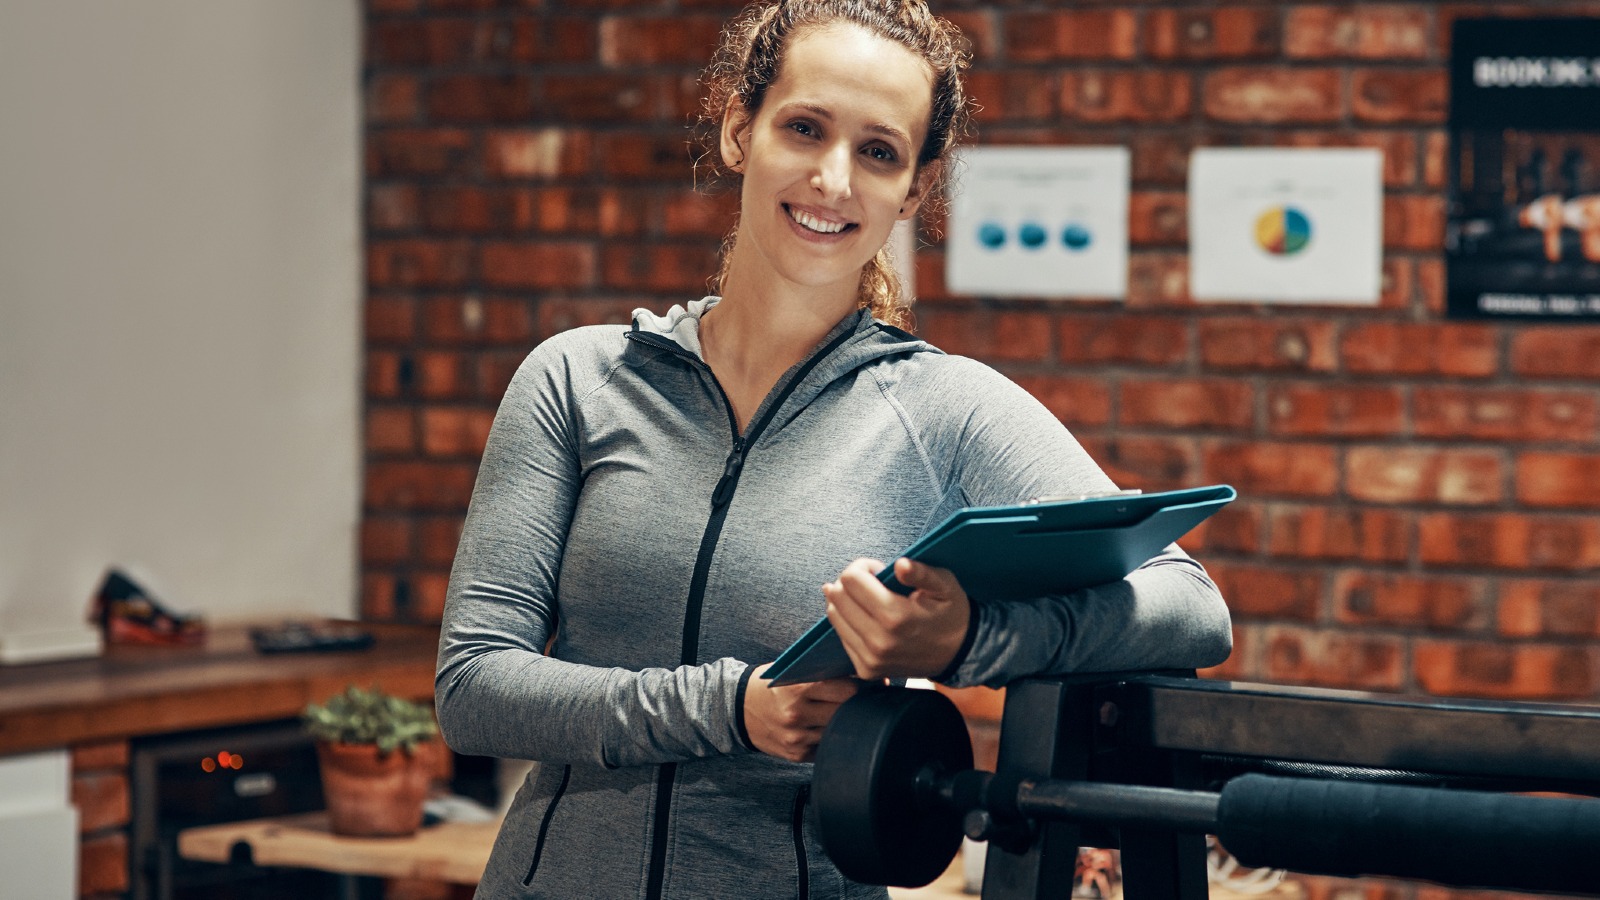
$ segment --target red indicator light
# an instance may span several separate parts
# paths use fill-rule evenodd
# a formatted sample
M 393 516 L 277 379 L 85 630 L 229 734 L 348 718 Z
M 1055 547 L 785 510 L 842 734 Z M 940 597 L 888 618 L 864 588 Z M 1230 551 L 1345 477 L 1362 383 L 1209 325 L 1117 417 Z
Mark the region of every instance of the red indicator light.
M 220 751 L 216 756 L 217 762 L 220 766 L 226 768 L 231 766 L 231 754 L 227 751 Z
M 203 771 L 209 773 L 213 772 L 218 768 L 216 763 L 212 758 L 208 757 L 201 760 L 201 767 Z
M 232 754 L 230 760 L 230 767 L 233 769 L 238 770 L 242 768 L 243 764 L 242 756 L 236 754 Z

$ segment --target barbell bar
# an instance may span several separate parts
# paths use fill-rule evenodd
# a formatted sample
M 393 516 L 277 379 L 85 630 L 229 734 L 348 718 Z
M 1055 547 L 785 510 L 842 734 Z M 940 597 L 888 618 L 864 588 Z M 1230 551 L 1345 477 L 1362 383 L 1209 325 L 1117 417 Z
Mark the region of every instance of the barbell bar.
M 946 870 L 964 836 L 993 840 L 1014 851 L 1028 844 L 1038 821 L 1065 821 L 1215 835 L 1243 865 L 1340 876 L 1377 875 L 1422 879 L 1463 887 L 1600 894 L 1600 801 L 1246 774 L 1229 781 L 1219 793 L 1116 783 L 1010 777 L 971 769 L 971 746 L 963 718 L 949 699 L 934 691 L 887 688 L 863 692 L 842 705 L 825 731 L 815 762 L 812 793 L 817 827 L 824 850 L 846 876 L 859 882 L 910 887 L 928 884 Z

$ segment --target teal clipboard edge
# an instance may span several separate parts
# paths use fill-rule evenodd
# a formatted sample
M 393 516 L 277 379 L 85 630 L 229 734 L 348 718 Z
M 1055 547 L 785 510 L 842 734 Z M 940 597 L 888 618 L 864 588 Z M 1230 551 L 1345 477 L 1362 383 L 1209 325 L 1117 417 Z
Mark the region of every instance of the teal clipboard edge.
M 1039 522 L 1041 531 L 1095 531 L 1132 527 L 1158 513 L 1175 514 L 1201 507 L 1213 507 L 1181 533 L 1171 536 L 1168 545 L 1238 496 L 1230 485 L 1213 485 L 1146 494 L 1093 497 L 1066 501 L 965 508 L 956 511 L 897 556 L 916 559 L 963 523 L 1019 524 L 1031 520 Z M 804 683 L 852 674 L 854 668 L 829 621 L 823 616 L 779 655 L 761 677 L 776 686 Z M 899 593 L 907 593 L 894 577 L 892 562 L 877 574 L 880 582 Z M 1130 508 L 1140 511 L 1136 515 L 1110 518 L 1112 511 Z

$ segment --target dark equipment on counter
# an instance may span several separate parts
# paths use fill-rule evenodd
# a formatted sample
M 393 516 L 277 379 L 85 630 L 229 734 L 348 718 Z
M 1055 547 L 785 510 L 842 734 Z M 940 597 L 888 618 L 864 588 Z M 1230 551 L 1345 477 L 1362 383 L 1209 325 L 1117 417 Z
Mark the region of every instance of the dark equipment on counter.
M 1169 675 L 1132 674 L 1025 680 L 1008 687 L 996 773 L 973 770 L 969 736 L 955 705 L 935 691 L 888 688 L 861 693 L 838 709 L 815 757 L 813 799 L 823 848 L 848 877 L 870 883 L 918 887 L 944 872 L 965 835 L 989 842 L 983 896 L 989 900 L 1066 896 L 1079 846 L 1120 847 L 1125 900 L 1203 900 L 1208 896 L 1205 835 L 1212 834 L 1244 866 L 1343 876 L 1371 875 L 1427 880 L 1451 886 L 1600 895 L 1600 721 L 1600 708 L 1561 704 L 1422 699 L 1392 695 L 1208 681 Z M 1557 792 L 1574 796 L 1527 796 L 1525 792 Z

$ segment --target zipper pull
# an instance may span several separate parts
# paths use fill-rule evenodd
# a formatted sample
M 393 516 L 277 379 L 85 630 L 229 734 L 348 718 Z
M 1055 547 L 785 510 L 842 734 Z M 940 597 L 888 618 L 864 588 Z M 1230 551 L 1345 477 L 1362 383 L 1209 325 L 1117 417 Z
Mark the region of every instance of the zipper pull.
M 736 439 L 732 449 L 725 463 L 724 473 L 719 480 L 713 494 L 712 501 L 713 509 L 720 508 L 729 501 L 744 461 L 744 448 L 742 439 Z

